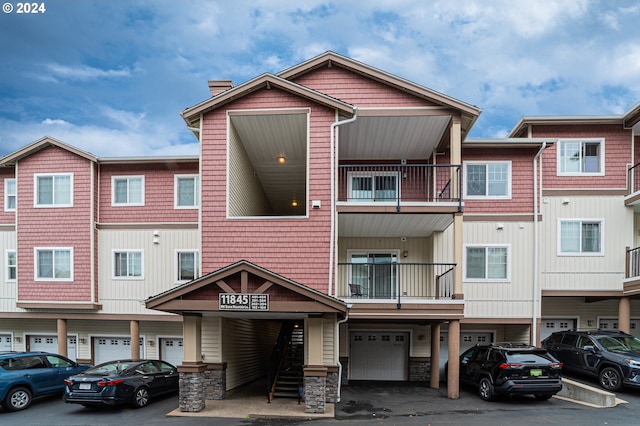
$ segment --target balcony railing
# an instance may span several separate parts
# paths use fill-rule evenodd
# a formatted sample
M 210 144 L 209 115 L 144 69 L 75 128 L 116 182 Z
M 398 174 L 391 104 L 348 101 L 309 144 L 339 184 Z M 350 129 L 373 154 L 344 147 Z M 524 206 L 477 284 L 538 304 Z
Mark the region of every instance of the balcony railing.
M 626 268 L 626 278 L 640 278 L 640 247 L 631 249 L 627 249 Z
M 339 187 L 338 200 L 344 202 L 372 202 L 395 203 L 399 211 L 402 203 L 432 203 L 457 202 L 461 207 L 461 190 L 460 165 L 445 165 L 421 164 L 389 165 L 375 164 L 373 165 L 339 165 Z
M 640 191 L 640 162 L 630 168 L 628 174 L 630 181 L 629 183 L 630 193 L 633 194 Z
M 390 300 L 397 301 L 398 305 L 403 301 L 451 299 L 453 294 L 455 264 L 449 263 L 338 263 L 338 279 L 339 297 L 343 298 L 369 300 Z

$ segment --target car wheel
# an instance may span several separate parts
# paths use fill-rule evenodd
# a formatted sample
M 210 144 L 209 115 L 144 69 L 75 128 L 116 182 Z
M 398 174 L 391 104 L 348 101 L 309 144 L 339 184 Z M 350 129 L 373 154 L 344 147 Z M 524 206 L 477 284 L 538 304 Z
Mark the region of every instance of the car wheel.
M 489 378 L 485 377 L 480 380 L 478 387 L 478 391 L 480 398 L 486 401 L 494 401 L 495 397 L 494 393 L 493 386 Z
M 32 401 L 32 397 L 31 393 L 27 388 L 21 387 L 16 387 L 18 388 L 11 389 L 6 396 L 3 405 L 7 411 L 13 412 L 23 410 L 29 407 Z
M 535 399 L 537 400 L 544 401 L 548 400 L 553 396 L 550 394 L 534 394 Z
M 599 382 L 602 387 L 607 390 L 611 391 L 615 391 L 619 390 L 622 386 L 622 378 L 620 372 L 616 368 L 610 367 L 606 367 L 602 369 L 599 375 Z
M 134 405 L 136 408 L 140 408 L 144 407 L 148 404 L 150 396 L 149 391 L 146 387 L 141 387 L 136 390 L 134 394 Z

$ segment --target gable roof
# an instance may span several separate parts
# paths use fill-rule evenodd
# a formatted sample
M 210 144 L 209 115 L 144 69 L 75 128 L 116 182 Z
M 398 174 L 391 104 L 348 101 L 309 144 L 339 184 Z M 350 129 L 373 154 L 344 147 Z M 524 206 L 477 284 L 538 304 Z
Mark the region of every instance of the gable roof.
M 219 293 L 245 294 L 249 293 L 258 294 L 272 294 L 269 313 L 335 313 L 346 315 L 347 306 L 344 302 L 304 285 L 289 279 L 245 260 L 241 260 L 182 285 L 149 298 L 144 302 L 147 308 L 173 313 L 220 312 L 218 301 Z
M 269 89 L 274 87 L 338 110 L 344 115 L 349 117 L 353 115 L 354 106 L 329 96 L 292 82 L 269 73 L 266 73 L 242 84 L 228 89 L 202 102 L 184 110 L 181 115 L 189 127 L 193 127 L 197 126 L 200 119 L 200 115 L 246 95 L 261 89 Z
M 292 80 L 304 74 L 322 67 L 339 66 L 405 92 L 443 106 L 459 111 L 462 117 L 462 122 L 465 133 L 469 131 L 481 112 L 480 108 L 399 77 L 328 50 L 327 52 L 292 67 L 279 73 L 278 76 L 288 80 Z
M 31 155 L 47 147 L 54 146 L 70 152 L 93 162 L 97 162 L 97 157 L 90 153 L 86 152 L 60 141 L 48 136 L 46 136 L 9 154 L 1 158 L 0 159 L 0 166 L 6 166 L 15 165 L 16 162 L 21 159 Z

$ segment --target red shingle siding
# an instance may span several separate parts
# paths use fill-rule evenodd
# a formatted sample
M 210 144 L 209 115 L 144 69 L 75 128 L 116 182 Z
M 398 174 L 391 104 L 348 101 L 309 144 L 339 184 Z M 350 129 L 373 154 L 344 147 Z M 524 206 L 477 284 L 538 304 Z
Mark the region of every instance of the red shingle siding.
M 203 274 L 240 260 L 247 260 L 286 277 L 327 293 L 330 216 L 330 172 L 329 168 L 330 126 L 335 120 L 334 111 L 276 89 L 263 89 L 226 106 L 227 109 L 294 108 L 311 108 L 310 131 L 309 200 L 321 200 L 323 208 L 316 210 L 308 209 L 310 217 L 293 219 L 283 218 L 226 220 L 226 213 L 226 145 L 226 110 L 217 110 L 205 115 L 203 126 L 202 157 L 202 222 L 202 250 Z
M 18 167 L 18 275 L 18 300 L 23 301 L 42 301 L 87 302 L 91 300 L 91 264 L 90 235 L 93 230 L 91 214 L 91 184 L 92 162 L 57 147 L 48 147 L 20 161 Z M 73 173 L 73 207 L 65 208 L 34 208 L 34 177 L 35 173 Z M 73 282 L 34 281 L 34 247 L 73 247 Z
M 333 67 L 329 68 L 323 67 L 303 75 L 296 79 L 295 82 L 333 97 L 362 108 L 371 107 L 422 107 L 433 104 L 397 89 L 339 67 Z
M 99 223 L 106 223 L 178 222 L 198 222 L 198 209 L 174 209 L 174 176 L 182 174 L 198 174 L 198 163 L 166 163 L 137 165 L 133 164 L 119 165 L 110 164 L 100 166 L 100 198 Z M 112 206 L 112 176 L 139 176 L 144 175 L 144 206 Z
M 15 178 L 15 172 L 14 168 L 0 168 L 0 196 L 2 200 L 0 207 L 0 224 L 15 224 L 15 212 L 5 212 L 5 179 Z
M 476 148 L 465 148 L 463 154 L 463 162 L 476 161 L 511 161 L 511 186 L 512 199 L 494 199 L 488 200 L 464 199 L 464 213 L 505 214 L 528 213 L 533 212 L 533 159 L 538 150 L 522 148 L 502 148 L 498 149 Z
M 548 189 L 552 188 L 557 189 L 563 188 L 570 189 L 626 189 L 627 177 L 627 165 L 632 162 L 631 147 L 631 131 L 624 129 L 618 125 L 581 125 L 571 126 L 533 126 L 533 137 L 576 138 L 605 138 L 605 176 L 557 176 L 557 145 L 552 145 L 543 152 L 543 168 L 544 172 L 543 179 L 544 187 Z

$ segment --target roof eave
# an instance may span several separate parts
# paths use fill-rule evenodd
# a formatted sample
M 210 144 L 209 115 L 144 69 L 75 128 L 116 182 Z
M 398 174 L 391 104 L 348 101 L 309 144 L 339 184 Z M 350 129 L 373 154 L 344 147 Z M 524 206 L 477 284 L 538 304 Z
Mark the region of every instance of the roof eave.
M 0 166 L 5 166 L 14 165 L 17 161 L 43 149 L 50 146 L 55 146 L 70 152 L 93 162 L 97 162 L 97 157 L 94 155 L 48 136 L 46 136 L 5 156 L 0 159 Z
M 592 124 L 623 124 L 623 116 L 619 115 L 595 115 L 591 116 L 540 116 L 522 117 L 507 136 L 509 138 L 515 137 L 529 125 L 569 125 Z

